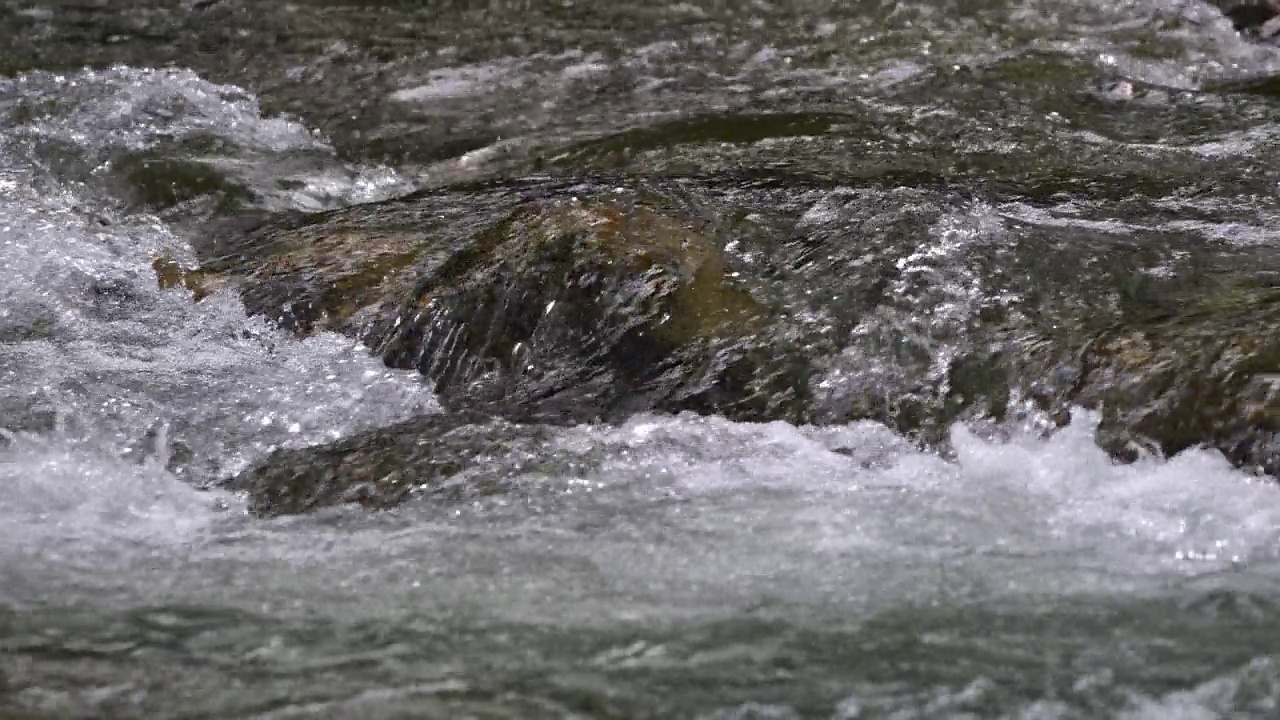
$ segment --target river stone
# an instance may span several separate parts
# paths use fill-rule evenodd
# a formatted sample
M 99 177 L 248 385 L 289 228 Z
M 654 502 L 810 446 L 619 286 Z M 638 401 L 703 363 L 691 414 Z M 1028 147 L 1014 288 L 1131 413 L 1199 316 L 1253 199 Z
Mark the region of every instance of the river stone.
M 383 508 L 470 468 L 468 456 L 442 444 L 438 466 L 418 449 L 464 434 L 498 449 L 540 426 L 618 420 L 645 411 L 719 414 L 735 420 L 826 424 L 868 419 L 882 422 L 925 447 L 945 449 L 953 422 L 1053 426 L 1068 422 L 1072 405 L 1101 410 L 1101 445 L 1121 459 L 1145 449 L 1168 455 L 1200 444 L 1220 449 L 1237 464 L 1277 475 L 1277 409 L 1270 373 L 1280 373 L 1271 331 L 1280 321 L 1274 279 L 1280 260 L 1269 249 L 1208 246 L 1199 236 L 1162 233 L 1140 237 L 1048 227 L 1007 232 L 966 220 L 963 229 L 984 241 L 949 246 L 943 208 L 895 193 L 859 195 L 840 223 L 805 227 L 795 209 L 813 206 L 812 197 L 787 205 L 798 191 L 752 187 L 750 198 L 712 182 L 657 180 L 534 180 L 446 188 L 318 215 L 243 222 L 193 243 L 203 266 L 190 271 L 165 258 L 155 264 L 161 285 L 187 287 L 197 296 L 234 286 L 248 310 L 303 335 L 323 328 L 360 339 L 392 367 L 418 370 L 435 385 L 446 417 L 358 435 L 329 448 L 281 452 L 232 484 L 253 494 L 259 513 L 294 512 L 347 501 Z
M 1280 475 L 1280 337 L 1274 330 L 1280 326 L 1280 288 L 1255 288 L 1223 293 L 1201 300 L 1182 312 L 1119 328 L 1097 338 L 1083 354 L 1084 373 L 1075 402 L 1102 410 L 1099 439 L 1103 446 L 1119 457 L 1132 457 L 1146 449 L 1168 456 L 1197 445 L 1219 448 L 1234 464 L 1262 473 Z
M 468 404 L 485 403 L 534 411 L 532 416 L 601 417 L 621 418 L 639 411 L 695 409 L 755 418 L 737 406 L 753 392 L 740 381 L 741 373 L 751 374 L 750 347 L 767 332 L 765 307 L 743 287 L 729 282 L 723 243 L 708 221 L 674 215 L 623 198 L 561 199 L 521 209 L 422 282 L 421 290 L 373 329 L 374 346 L 392 367 L 416 367 L 448 397 L 461 392 Z
M 1269 37 L 1275 34 L 1276 30 L 1270 21 L 1280 16 L 1280 0 L 1212 0 L 1212 3 L 1231 19 L 1235 27 L 1239 31 L 1262 34 Z
M 264 462 L 232 478 L 224 486 L 248 493 L 251 512 L 263 516 L 303 513 L 327 506 L 354 504 L 373 509 L 391 508 L 411 498 L 453 504 L 478 501 L 491 496 L 536 493 L 540 480 L 582 471 L 591 461 L 569 453 L 556 454 L 549 449 L 552 440 L 549 426 L 512 423 L 498 418 L 486 418 L 470 413 L 432 414 L 362 433 L 322 447 L 278 450 Z
M 515 419 L 614 420 L 643 410 L 716 412 L 744 420 L 767 416 L 799 420 L 808 376 L 804 358 L 780 356 L 769 338 L 776 314 L 763 283 L 747 284 L 750 274 L 725 248 L 730 237 L 720 219 L 674 187 L 543 181 L 498 187 L 430 192 L 383 203 L 274 223 L 242 233 L 225 233 L 196 245 L 204 261 L 200 270 L 183 270 L 167 258 L 156 262 L 161 286 L 185 285 L 198 297 L 228 283 L 236 284 L 246 308 L 302 335 L 323 328 L 362 340 L 392 367 L 417 369 L 433 384 L 446 408 L 487 409 Z

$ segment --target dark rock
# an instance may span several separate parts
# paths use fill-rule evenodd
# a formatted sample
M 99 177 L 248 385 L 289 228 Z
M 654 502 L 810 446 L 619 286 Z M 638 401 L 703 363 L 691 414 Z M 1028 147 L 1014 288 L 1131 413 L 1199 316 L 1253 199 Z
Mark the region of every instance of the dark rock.
M 48 303 L 26 300 L 22 301 L 16 299 L 6 298 L 7 307 L 0 314 L 0 343 L 14 343 L 54 338 L 58 332 L 59 322 L 57 310 Z
M 390 508 L 412 497 L 455 504 L 524 490 L 533 491 L 539 477 L 549 477 L 581 469 L 585 460 L 570 456 L 558 457 L 547 448 L 551 436 L 548 426 L 515 424 L 499 419 L 487 419 L 470 413 L 428 415 L 385 428 L 368 431 L 323 447 L 275 451 L 265 462 L 233 478 L 226 486 L 249 493 L 251 511 L 261 515 L 302 513 L 322 507 L 351 503 L 371 508 Z
M 765 331 L 766 308 L 745 289 L 727 279 L 723 242 L 710 222 L 634 197 L 558 197 L 529 204 L 478 236 L 473 244 L 423 279 L 408 302 L 383 315 L 371 330 L 372 343 L 392 367 L 417 367 L 447 398 L 462 393 L 467 401 L 538 408 L 538 415 L 590 416 L 719 404 L 710 394 L 737 391 L 717 382 L 743 358 L 742 343 Z
M 1103 446 L 1122 458 L 1144 448 L 1168 455 L 1200 445 L 1218 448 L 1237 465 L 1280 476 L 1280 338 L 1275 331 L 1280 325 L 1280 288 L 1243 288 L 1204 298 L 1182 311 L 1141 323 L 1122 326 L 1096 339 L 1084 354 L 1085 377 L 1073 401 L 1102 409 L 1103 417 L 1098 436 Z
M 56 431 L 58 420 L 58 413 L 50 404 L 38 395 L 26 396 L 0 396 L 0 448 L 9 445 L 9 433 L 47 434 Z
M 1240 31 L 1260 32 L 1267 23 L 1280 15 L 1280 3 L 1275 0 L 1212 0 L 1213 4 L 1217 6 L 1225 15 L 1231 19 L 1236 29 Z
M 211 260 L 199 271 L 184 271 L 163 258 L 156 267 L 161 286 L 186 285 L 198 296 L 237 276 L 246 307 L 300 333 L 326 328 L 360 338 L 393 367 L 418 369 L 433 383 L 448 407 L 488 408 L 509 417 L 579 420 L 622 417 L 641 410 L 694 410 L 753 418 L 763 413 L 798 420 L 808 373 L 804 360 L 779 358 L 769 337 L 777 314 L 763 284 L 746 285 L 749 276 L 724 249 L 728 237 L 717 218 L 671 187 L 541 183 L 472 193 L 440 192 L 375 206 L 364 206 L 263 229 L 207 247 Z
M 1221 449 L 1237 465 L 1278 475 L 1280 346 L 1271 338 L 1280 322 L 1279 257 L 1263 246 L 1211 246 L 1198 236 L 1156 232 L 1138 237 L 1048 226 L 1009 227 L 980 211 L 970 217 L 897 193 L 831 194 L 830 225 L 800 225 L 794 208 L 813 208 L 813 196 L 789 206 L 787 193 L 730 194 L 719 185 L 663 181 L 575 182 L 537 180 L 432 191 L 388 202 L 269 223 L 198 242 L 205 265 L 195 272 L 158 260 L 160 283 L 188 287 L 198 296 L 231 283 L 250 309 L 302 334 L 325 328 L 361 339 L 393 367 L 417 369 L 433 382 L 448 413 L 358 435 L 326 448 L 282 451 L 231 483 L 253 495 L 256 511 L 270 515 L 347 502 L 385 508 L 417 494 L 454 502 L 480 494 L 516 492 L 491 459 L 513 452 L 536 465 L 553 457 L 542 444 L 551 425 L 618 420 L 641 411 L 717 413 L 736 420 L 823 423 L 879 420 L 928 448 L 946 448 L 949 427 L 956 421 L 1020 422 L 1030 419 L 1048 429 L 1067 423 L 1072 405 L 1101 410 L 1101 444 L 1121 460 L 1148 450 L 1167 455 L 1200 445 Z

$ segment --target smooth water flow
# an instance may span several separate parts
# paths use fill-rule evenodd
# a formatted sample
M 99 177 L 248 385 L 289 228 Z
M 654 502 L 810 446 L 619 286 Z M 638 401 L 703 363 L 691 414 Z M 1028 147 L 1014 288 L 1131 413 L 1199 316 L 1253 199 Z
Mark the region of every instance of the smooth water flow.
M 1280 705 L 1280 488 L 1205 449 L 1118 465 L 1093 442 L 1097 414 L 1078 409 L 1070 426 L 951 427 L 951 454 L 925 450 L 873 421 L 818 427 L 642 413 L 621 424 L 555 428 L 501 462 L 524 490 L 452 504 L 413 502 L 383 513 L 348 507 L 265 520 L 246 513 L 246 499 L 214 486 L 281 447 L 307 447 L 440 408 L 417 372 L 389 369 L 353 340 L 325 332 L 301 340 L 246 312 L 230 288 L 195 303 L 185 288 L 158 289 L 151 262 L 160 254 L 191 262 L 190 238 L 218 213 L 200 182 L 259 211 L 316 210 L 376 200 L 523 162 L 525 148 L 579 138 L 630 114 L 642 93 L 655 93 L 654 117 L 700 87 L 715 111 L 852 95 L 875 113 L 989 129 L 957 136 L 954 158 L 1021 150 L 1006 135 L 1062 132 L 1085 147 L 1056 179 L 995 167 L 1017 182 L 1094 188 L 1100 201 L 1026 195 L 951 201 L 931 186 L 908 191 L 912 146 L 940 142 L 903 126 L 856 151 L 886 176 L 861 189 L 829 148 L 797 161 L 841 187 L 810 194 L 796 226 L 813 233 L 870 232 L 925 206 L 938 213 L 917 250 L 898 261 L 892 303 L 852 331 L 927 334 L 939 369 L 983 296 L 967 257 L 996 251 L 1014 223 L 1085 233 L 1178 233 L 1239 246 L 1275 244 L 1279 206 L 1270 198 L 1223 188 L 1242 166 L 1257 169 L 1246 181 L 1273 191 L 1280 179 L 1267 165 L 1280 115 L 1260 99 L 1248 129 L 1199 130 L 1180 112 L 1227 116 L 1247 103 L 1238 96 L 1182 95 L 1242 64 L 1274 72 L 1280 55 L 1239 39 L 1204 6 L 1185 2 L 1187 25 L 1151 35 L 1146 4 L 1083 10 L 1068 2 L 1003 5 L 967 24 L 926 6 L 899 6 L 908 19 L 799 10 L 795 23 L 776 21 L 766 3 L 723 26 L 697 3 L 655 9 L 672 23 L 709 23 L 673 38 L 647 38 L 624 18 L 607 41 L 552 13 L 535 17 L 527 54 L 468 59 L 468 47 L 424 48 L 425 67 L 402 68 L 379 102 L 422 107 L 355 132 L 334 116 L 261 109 L 249 75 L 242 86 L 216 83 L 212 71 L 117 65 L 94 70 L 27 67 L 1 49 L 0 128 L 0 717 L 5 718 L 1099 718 L 1274 718 Z M 1085 103 L 1096 73 L 1134 77 L 1145 101 L 1173 128 L 1162 138 L 1106 114 L 1046 117 L 1039 90 L 999 108 L 1001 87 L 1025 88 L 1015 69 L 978 89 L 933 89 L 936 56 L 982 68 L 1022 54 L 1064 53 L 1061 96 Z M 666 170 L 683 163 L 730 171 L 751 157 L 768 164 L 829 129 L 687 146 L 669 137 L 648 150 L 545 151 L 539 160 Z M 477 140 L 503 98 L 518 98 L 521 118 L 476 147 L 397 160 L 368 149 L 414 124 L 450 122 Z M 326 45 L 280 71 L 290 80 L 349 82 L 358 47 Z M 831 397 L 891 381 L 896 368 L 867 368 L 853 349 L 827 365 Z M 1184 194 L 1145 180 L 1138 158 L 1151 157 L 1172 184 L 1198 182 L 1202 166 L 1223 174 Z M 13 6 L 56 40 L 68 9 Z M 596 113 L 573 111 L 590 82 L 602 88 Z M 958 183 L 1000 190 L 979 167 Z M 984 36 L 983 16 L 1012 28 Z M 162 176 L 172 159 L 192 164 Z

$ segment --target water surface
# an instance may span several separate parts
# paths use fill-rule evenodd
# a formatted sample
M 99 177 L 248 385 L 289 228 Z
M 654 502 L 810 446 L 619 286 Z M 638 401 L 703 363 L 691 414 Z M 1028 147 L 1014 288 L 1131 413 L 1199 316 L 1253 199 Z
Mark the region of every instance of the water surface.
M 832 399 L 895 379 L 895 369 L 862 363 L 856 339 L 891 326 L 943 358 L 969 316 L 988 303 L 971 265 L 1010 237 L 1053 239 L 1069 276 L 1092 272 L 1071 250 L 1106 242 L 1140 249 L 1138 270 L 1159 278 L 1191 251 L 1216 259 L 1277 244 L 1276 102 L 1265 77 L 1280 69 L 1277 49 L 1241 39 L 1210 6 L 1195 2 L 735 3 L 222 3 L 0 4 L 0 512 L 0 716 L 26 718 L 1271 718 L 1280 714 L 1280 497 L 1275 486 L 1204 449 L 1120 466 L 1094 445 L 1090 412 L 1054 435 L 1043 426 L 950 428 L 951 454 L 926 450 L 870 421 L 816 428 L 643 414 L 621 425 L 556 429 L 523 461 L 502 459 L 526 491 L 462 504 L 419 502 L 380 514 L 345 508 L 268 521 L 246 514 L 244 497 L 205 487 L 261 460 L 274 448 L 310 446 L 439 408 L 417 374 L 387 369 L 352 341 L 325 333 L 301 341 L 246 313 L 230 291 L 194 303 L 184 289 L 157 290 L 150 262 L 160 253 L 189 260 L 206 224 L 238 213 L 329 209 L 460 181 L 528 175 L 605 173 L 729 178 L 754 198 L 763 186 L 797 219 L 778 237 L 845 241 L 894 268 L 898 301 L 849 331 L 852 350 L 830 360 Z M 1238 270 L 1275 282 L 1265 265 Z

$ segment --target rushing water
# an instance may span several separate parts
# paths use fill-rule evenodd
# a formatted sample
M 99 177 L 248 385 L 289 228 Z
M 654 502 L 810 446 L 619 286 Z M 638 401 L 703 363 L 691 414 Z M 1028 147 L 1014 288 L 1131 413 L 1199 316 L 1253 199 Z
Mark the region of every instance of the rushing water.
M 301 341 L 246 313 L 232 291 L 195 303 L 184 289 L 158 290 L 150 262 L 160 253 L 186 259 L 205 222 L 240 211 L 318 210 L 378 199 L 456 180 L 551 170 L 801 174 L 835 189 L 796 191 L 812 233 L 881 233 L 925 206 L 937 241 L 900 261 L 900 297 L 929 282 L 930 313 L 905 301 L 886 309 L 901 329 L 957 327 L 979 297 L 963 251 L 1021 222 L 1063 233 L 1196 237 L 1212 248 L 1273 246 L 1280 228 L 1274 141 L 1280 118 L 1265 83 L 1231 84 L 1280 69 L 1280 50 L 1243 41 L 1210 6 L 1196 3 L 818 3 L 530 3 L 423 7 L 413 3 L 227 3 L 5 4 L 0 11 L 0 152 L 0 718 L 1226 718 L 1280 718 L 1280 490 L 1204 449 L 1119 466 L 1094 445 L 1090 412 L 1047 438 L 1037 426 L 951 430 L 953 457 L 925 451 L 873 422 L 817 427 L 642 415 L 623 423 L 556 429 L 514 474 L 535 491 L 451 505 L 414 503 L 380 514 L 349 508 L 268 520 L 246 514 L 244 497 L 207 487 L 282 448 L 313 445 L 438 409 L 416 373 L 390 370 L 349 339 L 322 333 Z M 755 110 L 793 115 L 778 127 L 730 115 Z M 862 367 L 864 387 L 895 371 Z

